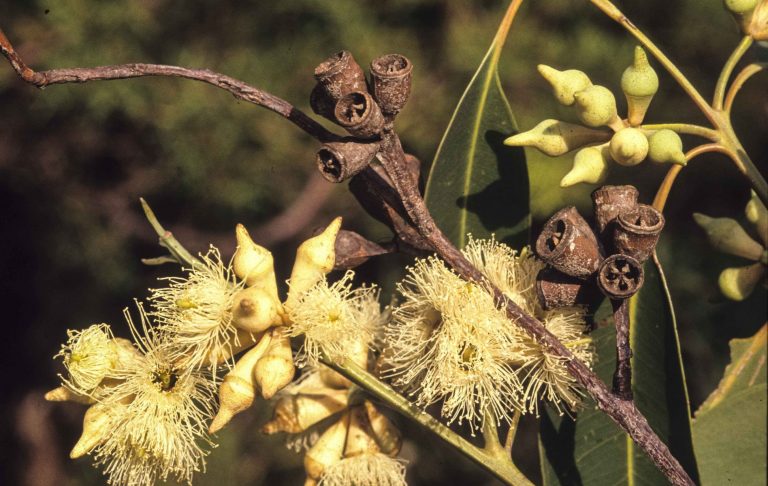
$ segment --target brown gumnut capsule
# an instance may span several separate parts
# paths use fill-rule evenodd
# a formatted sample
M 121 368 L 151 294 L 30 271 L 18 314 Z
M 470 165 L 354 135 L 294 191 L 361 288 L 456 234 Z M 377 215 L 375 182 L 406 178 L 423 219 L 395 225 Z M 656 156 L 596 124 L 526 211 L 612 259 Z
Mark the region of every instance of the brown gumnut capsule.
M 376 136 L 380 133 L 383 126 L 384 118 L 378 105 L 368 93 L 363 91 L 352 91 L 343 96 L 336 104 L 334 110 L 334 118 L 337 123 L 345 128 L 348 132 L 354 136 L 362 138 L 371 138 Z
M 316 161 L 318 169 L 323 177 L 330 182 L 339 183 L 355 175 L 367 167 L 378 151 L 379 147 L 379 143 L 335 142 L 330 142 L 323 145 L 318 151 L 316 155 Z
M 602 237 L 605 233 L 606 227 L 621 214 L 634 209 L 637 203 L 639 192 L 634 186 L 628 185 L 618 186 L 606 185 L 595 190 L 592 194 L 593 205 L 599 233 Z
M 665 223 L 662 213 L 651 206 L 639 204 L 632 210 L 619 215 L 613 227 L 613 245 L 618 253 L 631 256 L 641 263 L 648 259 L 654 250 Z
M 570 307 L 578 305 L 589 305 L 596 293 L 595 287 L 590 281 L 586 281 L 566 275 L 557 270 L 550 268 L 544 268 L 538 273 L 536 283 L 536 289 L 539 301 L 545 310 L 549 310 L 564 307 Z
M 345 230 L 340 230 L 335 243 L 335 258 L 334 269 L 338 270 L 354 268 L 364 263 L 371 257 L 389 253 L 386 249 L 375 243 L 354 232 Z
M 315 68 L 314 75 L 318 83 L 311 93 L 310 104 L 316 113 L 333 120 L 333 111 L 336 104 L 343 96 L 352 91 L 366 91 L 366 85 L 365 74 L 349 51 L 339 51 L 322 62 Z
M 628 298 L 635 294 L 642 287 L 644 280 L 644 274 L 641 263 L 632 257 L 627 255 L 615 254 L 605 259 L 600 266 L 597 277 L 598 286 L 603 293 L 611 299 L 620 300 Z
M 405 105 L 410 95 L 413 64 L 406 57 L 399 54 L 386 54 L 372 61 L 370 66 L 373 94 L 380 106 L 383 113 L 387 115 L 396 115 Z
M 578 278 L 585 279 L 592 275 L 599 267 L 602 257 L 596 237 L 589 225 L 578 212 L 575 207 L 571 206 L 560 210 L 548 220 L 536 242 L 536 254 L 545 262 L 563 273 Z

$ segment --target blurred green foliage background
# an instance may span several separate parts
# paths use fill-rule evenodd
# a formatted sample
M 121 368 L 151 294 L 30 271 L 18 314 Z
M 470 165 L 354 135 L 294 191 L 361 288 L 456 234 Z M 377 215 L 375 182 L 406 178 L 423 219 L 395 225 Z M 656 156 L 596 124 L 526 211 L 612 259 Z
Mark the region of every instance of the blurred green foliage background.
M 120 333 L 123 309 L 176 267 L 143 267 L 138 258 L 161 254 L 137 201 L 141 195 L 149 200 L 159 217 L 191 250 L 202 251 L 212 242 L 231 256 L 234 224 L 244 222 L 275 253 L 280 276 L 286 278 L 297 243 L 337 213 L 345 216 L 345 226 L 374 239 L 387 238 L 386 230 L 362 213 L 343 185 L 331 187 L 318 179 L 312 162 L 318 144 L 278 117 L 206 85 L 184 80 L 155 78 L 50 87 L 42 92 L 21 82 L 7 65 L 0 64 L 0 292 L 3 312 L 2 434 L 6 452 L 0 480 L 5 484 L 102 484 L 104 479 L 83 460 L 71 462 L 66 454 L 79 433 L 82 410 L 78 405 L 46 405 L 40 394 L 57 384 L 58 363 L 51 361 L 68 329 L 108 321 Z M 278 2 L 203 0 L 7 0 L 1 10 L 0 25 L 27 63 L 37 69 L 147 61 L 213 69 L 263 88 L 307 110 L 314 65 L 341 48 L 350 49 L 363 66 L 382 53 L 401 52 L 415 63 L 413 96 L 397 123 L 405 146 L 428 166 L 453 109 L 490 42 L 507 3 L 503 1 L 367 0 L 285 0 Z M 766 293 L 761 287 L 746 303 L 730 303 L 719 295 L 715 280 L 722 267 L 743 263 L 712 251 L 690 217 L 693 211 L 742 219 L 749 186 L 723 156 L 702 156 L 682 172 L 667 204 L 667 227 L 660 248 L 675 299 L 692 401 L 697 406 L 716 384 L 727 358 L 727 340 L 750 335 L 766 320 Z M 633 43 L 627 34 L 582 0 L 550 0 L 525 3 L 514 25 L 500 64 L 504 87 L 522 130 L 545 118 L 575 120 L 569 110 L 556 104 L 534 67 L 539 63 L 587 71 L 593 81 L 617 91 L 621 72 L 631 59 Z M 739 33 L 718 0 L 617 2 L 627 15 L 659 43 L 705 95 L 712 92 L 720 67 L 738 41 Z M 207 474 L 198 476 L 196 484 L 302 484 L 301 458 L 284 449 L 282 438 L 263 438 L 257 431 L 269 412 L 263 404 L 239 418 L 220 436 L 221 446 L 212 453 Z M 491 479 L 407 422 L 400 421 L 408 437 L 405 448 L 411 484 L 484 484 Z M 552 160 L 530 151 L 529 164 L 535 222 L 567 203 L 588 209 L 590 186 L 561 191 L 556 184 L 570 167 L 570 157 Z M 757 76 L 736 101 L 734 123 L 749 153 L 764 174 L 768 157 L 766 78 Z M 705 121 L 666 73 L 660 72 L 661 87 L 647 121 Z M 647 203 L 667 168 L 647 165 L 614 171 L 609 182 L 637 184 Z M 382 281 L 388 290 L 406 258 L 388 257 L 361 267 L 364 279 Z M 529 422 L 516 452 L 527 473 L 536 476 L 535 424 Z M 303 192 L 306 202 L 287 223 L 274 219 Z

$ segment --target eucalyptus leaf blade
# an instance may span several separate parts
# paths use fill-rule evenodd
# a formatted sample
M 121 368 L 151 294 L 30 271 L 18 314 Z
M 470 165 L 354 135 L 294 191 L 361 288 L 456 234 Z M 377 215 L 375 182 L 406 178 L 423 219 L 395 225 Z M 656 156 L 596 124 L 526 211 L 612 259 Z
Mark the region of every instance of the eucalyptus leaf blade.
M 695 480 L 697 473 L 691 436 L 690 414 L 673 309 L 663 275 L 651 261 L 645 267 L 645 284 L 629 305 L 632 328 L 630 338 L 634 354 L 632 361 L 633 390 L 635 402 L 654 430 L 670 448 L 672 453 Z M 667 481 L 639 447 L 603 413 L 597 410 L 593 401 L 587 400 L 584 407 L 576 416 L 575 421 L 568 417 L 559 417 L 548 408 L 541 418 L 539 443 L 544 485 L 595 485 L 616 484 L 639 485 L 667 485 Z M 615 365 L 615 330 L 612 322 L 592 333 L 597 355 L 595 371 L 604 382 L 611 383 Z
M 753 337 L 746 339 L 735 339 L 730 342 L 731 360 L 718 387 L 697 411 L 693 424 L 693 440 L 703 486 L 728 484 L 749 485 L 766 485 L 766 418 L 768 411 L 766 380 L 766 324 Z
M 425 195 L 427 206 L 437 223 L 454 244 L 463 248 L 468 232 L 479 238 L 486 238 L 495 233 L 498 240 L 519 248 L 528 243 L 530 222 L 528 175 L 524 150 L 503 146 L 503 139 L 518 130 L 509 104 L 502 90 L 498 72 L 498 59 L 511 19 L 506 16 L 491 46 L 466 89 L 456 108 L 436 154 L 428 179 Z

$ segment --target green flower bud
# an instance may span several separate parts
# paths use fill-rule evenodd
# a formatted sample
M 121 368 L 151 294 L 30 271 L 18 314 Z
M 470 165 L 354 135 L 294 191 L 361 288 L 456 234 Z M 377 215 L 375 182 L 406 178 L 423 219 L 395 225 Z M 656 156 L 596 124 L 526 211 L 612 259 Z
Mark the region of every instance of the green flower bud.
M 593 85 L 587 75 L 583 72 L 578 70 L 573 70 L 559 71 L 547 65 L 539 64 L 537 68 L 540 74 L 549 82 L 553 89 L 553 94 L 560 103 L 566 106 L 571 106 L 574 102 L 574 94 L 587 88 Z
M 614 134 L 609 144 L 611 157 L 619 164 L 625 166 L 633 166 L 642 162 L 647 156 L 649 149 L 649 142 L 646 136 L 641 130 L 634 128 L 623 128 Z
M 693 216 L 698 225 L 702 227 L 707 233 L 708 239 L 711 245 L 722 252 L 746 258 L 757 262 L 761 258 L 763 251 L 763 247 L 749 236 L 739 224 L 738 222 L 730 218 L 714 218 L 695 212 Z
M 648 138 L 649 147 L 648 156 L 652 161 L 659 163 L 674 163 L 685 166 L 687 162 L 683 150 L 682 140 L 676 132 L 668 129 L 663 129 L 655 132 Z
M 563 188 L 569 187 L 582 182 L 586 183 L 597 184 L 603 182 L 606 177 L 608 169 L 608 163 L 607 144 L 583 148 L 576 153 L 574 160 L 573 168 L 561 179 L 560 186 Z
M 636 126 L 642 123 L 644 117 L 654 95 L 658 91 L 659 83 L 658 77 L 655 71 L 650 65 L 646 54 L 642 47 L 638 46 L 635 48 L 633 64 L 626 69 L 622 75 L 621 82 L 621 87 L 627 100 L 628 106 L 628 120 L 631 126 Z
M 751 14 L 751 18 L 746 30 L 749 35 L 756 41 L 764 41 L 768 40 L 768 2 L 762 0 Z
M 747 218 L 755 227 L 759 236 L 765 245 L 768 246 L 768 211 L 765 206 L 754 191 L 752 191 L 750 200 L 745 208 L 745 214 Z
M 721 291 L 726 297 L 732 300 L 739 301 L 746 299 L 752 292 L 757 284 L 765 278 L 766 270 L 766 266 L 760 262 L 749 266 L 736 268 L 726 268 L 720 275 L 718 281 Z
M 609 125 L 616 130 L 621 127 L 621 121 L 618 117 L 617 113 L 615 97 L 606 87 L 598 85 L 593 85 L 581 91 L 576 92 L 574 95 L 575 102 L 580 120 L 586 125 L 592 127 L 596 127 Z
M 550 156 L 559 156 L 588 144 L 605 141 L 609 138 L 609 134 L 603 131 L 595 130 L 585 127 L 552 119 L 548 119 L 541 122 L 532 129 L 507 138 L 504 142 L 505 145 L 514 146 L 531 146 Z

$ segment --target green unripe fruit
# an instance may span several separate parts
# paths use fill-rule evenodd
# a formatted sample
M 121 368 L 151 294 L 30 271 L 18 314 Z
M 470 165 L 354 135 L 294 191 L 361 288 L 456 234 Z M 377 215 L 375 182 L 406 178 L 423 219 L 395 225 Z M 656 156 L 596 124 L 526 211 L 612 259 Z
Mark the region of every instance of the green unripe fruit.
M 621 120 L 618 119 L 615 97 L 605 86 L 594 85 L 574 94 L 575 104 L 580 120 L 586 125 L 592 127 L 597 127 L 609 125 L 614 125 Z
M 564 176 L 560 183 L 561 188 L 569 187 L 582 182 L 586 183 L 597 184 L 603 182 L 607 176 L 608 164 L 607 143 L 599 146 L 587 147 L 580 150 L 575 155 L 573 167 L 569 173 Z
M 530 130 L 507 138 L 503 144 L 510 146 L 531 146 L 550 156 L 559 156 L 588 144 L 608 140 L 609 132 L 592 129 L 579 125 L 559 121 L 552 119 L 546 119 Z
M 645 51 L 639 46 L 635 48 L 633 64 L 623 72 L 621 80 L 621 87 L 627 100 L 628 106 L 628 118 L 630 125 L 635 126 L 641 124 L 653 97 L 658 90 L 659 84 L 658 76 L 655 71 L 650 65 Z
M 549 82 L 553 89 L 553 94 L 560 103 L 566 106 L 571 106 L 574 102 L 574 94 L 587 88 L 593 85 L 589 78 L 584 72 L 577 70 L 573 70 L 559 71 L 547 65 L 539 64 L 537 68 L 540 74 Z
M 674 163 L 682 165 L 686 165 L 686 160 L 681 139 L 677 133 L 668 129 L 663 129 L 655 132 L 649 137 L 648 141 L 649 145 L 648 156 L 652 161 L 660 163 Z
M 731 300 L 740 301 L 746 299 L 752 292 L 757 284 L 765 278 L 766 270 L 766 266 L 760 262 L 749 266 L 736 268 L 726 268 L 720 275 L 718 282 L 721 290 L 724 295 Z
M 611 157 L 619 164 L 625 166 L 633 166 L 638 164 L 646 158 L 649 148 L 649 142 L 643 132 L 635 128 L 625 128 L 618 131 L 612 138 L 609 145 Z
M 703 214 L 698 213 L 694 213 L 693 216 L 697 224 L 706 231 L 708 240 L 713 247 L 722 252 L 741 257 L 754 261 L 759 261 L 764 250 L 762 245 L 752 239 L 739 224 L 738 222 L 730 218 L 712 218 Z
M 751 12 L 758 5 L 758 0 L 724 0 L 724 5 L 726 9 L 735 14 L 739 14 L 740 15 Z

